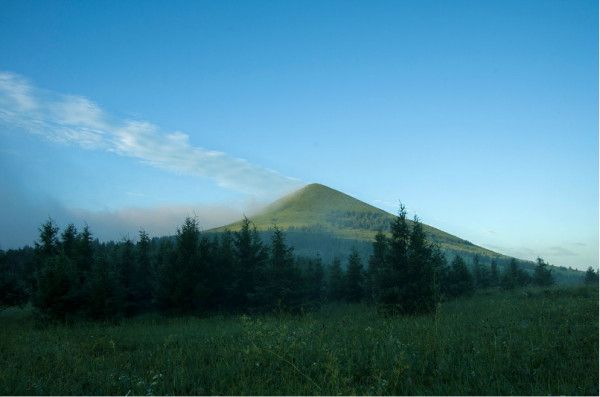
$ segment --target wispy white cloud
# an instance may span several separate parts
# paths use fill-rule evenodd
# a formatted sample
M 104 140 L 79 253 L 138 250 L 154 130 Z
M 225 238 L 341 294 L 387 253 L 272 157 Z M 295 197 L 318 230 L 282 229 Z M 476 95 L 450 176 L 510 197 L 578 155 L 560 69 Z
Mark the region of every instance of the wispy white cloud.
M 123 156 L 135 158 L 149 165 L 173 172 L 211 178 L 221 187 L 260 196 L 266 194 L 281 194 L 301 186 L 302 182 L 279 173 L 218 151 L 212 151 L 192 144 L 187 134 L 178 131 L 170 132 L 161 130 L 158 126 L 147 121 L 133 120 L 119 120 L 111 117 L 98 105 L 86 98 L 80 96 L 66 95 L 42 90 L 35 87 L 23 77 L 13 73 L 0 71 L 0 122 L 15 128 L 39 135 L 49 140 L 66 144 L 73 144 L 85 149 L 105 150 Z

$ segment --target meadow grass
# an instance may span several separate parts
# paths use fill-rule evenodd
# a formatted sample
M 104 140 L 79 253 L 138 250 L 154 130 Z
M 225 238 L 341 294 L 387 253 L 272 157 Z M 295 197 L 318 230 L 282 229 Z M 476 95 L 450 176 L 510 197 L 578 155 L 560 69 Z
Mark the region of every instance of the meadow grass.
M 372 307 L 361 305 L 329 305 L 315 312 L 297 316 L 224 316 L 167 318 L 157 315 L 148 315 L 113 323 L 41 324 L 28 310 L 8 310 L 0 314 L 0 394 L 134 395 L 167 394 L 333 395 L 372 394 L 483 395 L 536 394 L 598 395 L 598 288 L 575 288 L 571 287 L 507 292 L 487 291 L 470 298 L 442 303 L 436 315 L 413 317 L 382 317 Z

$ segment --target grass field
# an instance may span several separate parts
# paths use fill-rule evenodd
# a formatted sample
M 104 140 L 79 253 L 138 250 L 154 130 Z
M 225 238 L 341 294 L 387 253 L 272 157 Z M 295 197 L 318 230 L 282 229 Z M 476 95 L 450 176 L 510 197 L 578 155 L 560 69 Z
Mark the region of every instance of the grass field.
M 214 316 L 206 318 L 165 318 L 152 315 L 123 321 L 118 324 L 82 323 L 71 325 L 42 325 L 26 310 L 7 310 L 0 314 L 0 394 L 116 394 L 127 395 L 170 394 L 458 394 L 537 394 L 598 395 L 598 289 L 582 287 L 508 292 L 484 292 L 472 298 L 442 304 L 436 316 L 387 318 L 378 316 L 373 308 L 365 306 L 327 306 L 319 311 L 301 316 Z

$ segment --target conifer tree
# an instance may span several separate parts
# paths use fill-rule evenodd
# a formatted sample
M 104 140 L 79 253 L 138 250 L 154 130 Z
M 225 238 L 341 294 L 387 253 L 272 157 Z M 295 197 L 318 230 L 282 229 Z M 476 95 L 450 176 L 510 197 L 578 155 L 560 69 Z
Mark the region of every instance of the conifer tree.
M 481 263 L 478 255 L 476 254 L 473 258 L 473 265 L 472 267 L 474 275 L 474 279 L 476 287 L 482 289 L 490 287 L 490 273 L 488 269 Z
M 474 285 L 473 278 L 461 256 L 456 256 L 452 262 L 448 275 L 447 284 L 447 289 L 449 297 L 455 297 L 472 295 L 474 291 Z
M 548 268 L 548 265 L 542 258 L 538 257 L 537 260 L 537 264 L 534 270 L 533 278 L 532 280 L 535 285 L 542 286 L 549 286 L 554 284 L 554 280 L 551 269 Z
M 360 257 L 357 251 L 353 249 L 349 257 L 345 281 L 346 281 L 345 294 L 346 300 L 350 302 L 357 302 L 361 301 L 364 295 L 364 281 L 363 268 Z
M 342 269 L 340 258 L 334 258 L 330 267 L 329 274 L 329 299 L 332 301 L 340 301 L 344 299 L 345 291 L 345 275 Z
M 498 270 L 498 264 L 496 258 L 493 258 L 491 263 L 490 274 L 490 286 L 491 286 L 495 287 L 499 285 L 500 279 L 499 273 Z
M 386 269 L 386 261 L 388 257 L 388 242 L 386 237 L 380 230 L 376 235 L 373 244 L 373 252 L 369 259 L 368 268 L 365 280 L 365 291 L 368 302 L 373 303 L 377 301 L 379 292 L 378 287 L 382 285 L 382 280 L 377 279 L 385 275 L 384 273 Z
M 598 279 L 599 281 L 598 272 L 594 270 L 590 265 L 587 270 L 584 277 L 584 283 L 592 285 L 598 285 Z
M 437 289 L 438 287 L 435 278 L 435 271 L 436 271 L 431 248 L 427 242 L 426 237 L 419 219 L 415 215 L 409 242 L 406 283 L 403 290 L 404 294 L 402 305 L 405 312 L 413 314 L 420 313 L 427 313 L 435 310 L 439 293 Z
M 136 245 L 136 251 L 135 276 L 133 288 L 134 298 L 137 303 L 138 310 L 149 310 L 152 304 L 152 284 L 151 280 L 156 276 L 151 264 L 150 255 L 150 239 L 148 235 L 144 230 L 139 230 L 139 239 Z
M 126 308 L 124 307 L 125 293 L 114 265 L 111 265 L 105 256 L 101 254 L 93 263 L 90 270 L 88 290 L 89 298 L 87 304 L 84 309 L 87 315 L 94 319 L 101 319 L 120 318 Z
M 520 269 L 517 262 L 515 258 L 511 258 L 509 265 L 503 275 L 502 280 L 502 287 L 505 289 L 513 289 L 517 287 L 521 287 L 527 285 L 529 281 L 529 276 L 524 270 Z
M 265 274 L 265 264 L 267 257 L 267 253 L 261 241 L 255 226 L 252 225 L 248 218 L 244 217 L 240 230 L 235 233 L 234 245 L 236 257 L 236 284 L 238 288 L 235 292 L 235 296 L 234 300 L 237 301 L 237 306 L 243 308 L 256 308 L 264 304 L 263 298 L 263 294 L 257 292 L 257 286 L 263 281 Z
M 124 313 L 128 316 L 130 316 L 136 312 L 137 308 L 135 289 L 135 250 L 133 242 L 129 238 L 125 238 L 119 247 L 119 256 L 117 268 L 118 270 L 118 288 L 122 289 L 123 305 Z M 97 268 L 95 273 L 103 278 L 107 274 L 102 268 L 107 266 L 105 263 Z
M 61 245 L 62 251 L 68 258 L 72 260 L 76 260 L 77 248 L 77 229 L 72 223 L 67 226 L 63 232 L 61 237 L 62 241 Z
M 408 225 L 406 221 L 406 212 L 405 207 L 401 204 L 398 216 L 394 220 L 391 225 L 391 238 L 389 239 L 388 258 L 384 263 L 384 267 L 377 278 L 378 304 L 379 310 L 387 314 L 404 313 L 403 305 L 406 295 L 405 288 L 407 280 L 408 268 L 408 249 L 410 238 L 410 233 Z

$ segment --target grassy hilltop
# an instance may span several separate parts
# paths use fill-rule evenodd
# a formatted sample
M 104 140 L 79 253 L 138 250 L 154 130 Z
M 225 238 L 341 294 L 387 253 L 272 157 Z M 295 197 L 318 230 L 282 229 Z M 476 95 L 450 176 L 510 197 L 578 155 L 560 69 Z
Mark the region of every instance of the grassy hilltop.
M 250 217 L 263 238 L 268 239 L 274 224 L 286 231 L 287 239 L 298 255 L 313 256 L 318 253 L 326 262 L 337 256 L 345 258 L 352 248 L 356 248 L 365 261 L 371 252 L 371 245 L 375 235 L 379 231 L 388 232 L 390 223 L 394 219 L 394 215 L 336 190 L 314 182 L 276 201 L 254 216 Z M 461 255 L 469 262 L 474 255 L 479 255 L 483 263 L 488 263 L 494 258 L 498 260 L 501 269 L 505 266 L 509 258 L 503 255 L 487 249 L 423 223 L 424 230 L 430 241 L 437 243 L 450 260 L 455 255 Z M 582 280 L 583 272 L 553 266 L 554 277 L 561 283 L 577 283 Z M 240 221 L 208 231 L 212 233 L 228 230 L 237 231 L 242 226 Z M 530 271 L 534 270 L 532 262 L 523 261 L 523 266 Z

